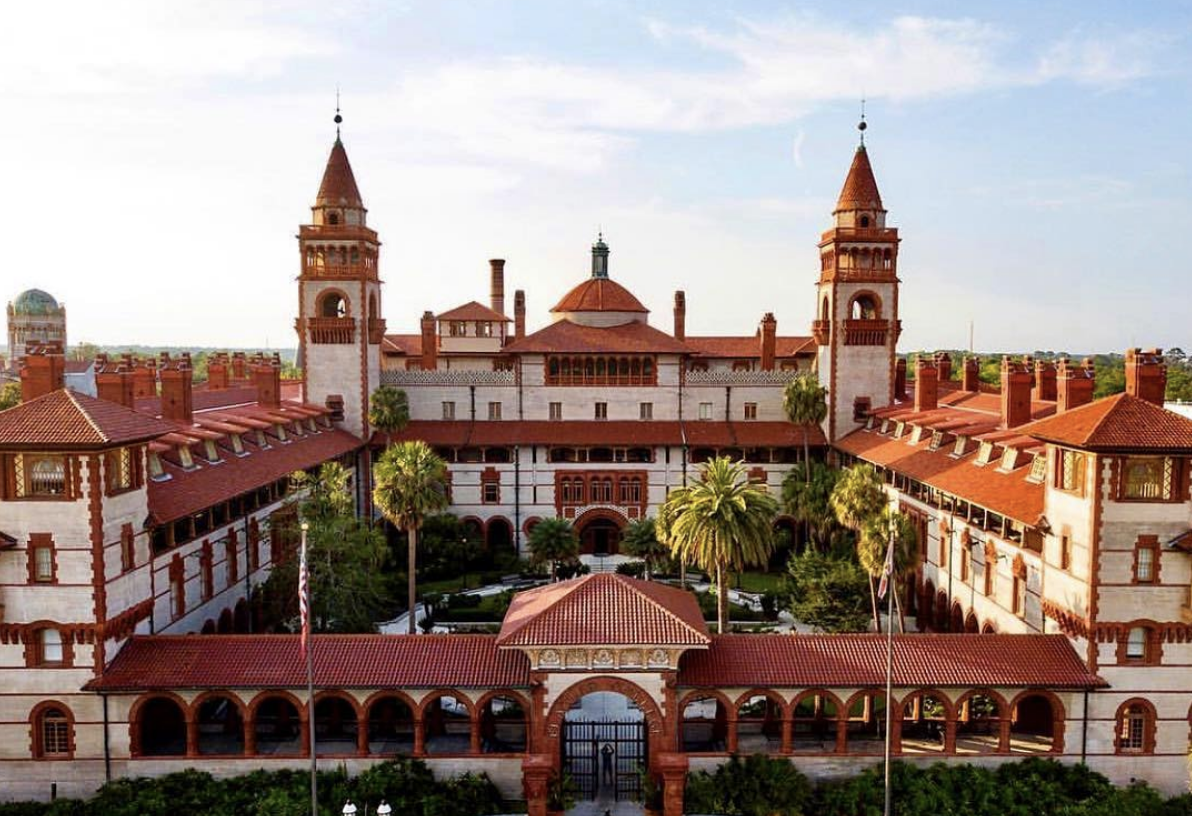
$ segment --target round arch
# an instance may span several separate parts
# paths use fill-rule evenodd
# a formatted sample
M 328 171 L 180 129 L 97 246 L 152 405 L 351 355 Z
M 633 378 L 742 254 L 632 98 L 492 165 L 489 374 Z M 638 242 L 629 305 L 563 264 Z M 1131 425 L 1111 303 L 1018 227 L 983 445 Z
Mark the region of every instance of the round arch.
M 357 753 L 361 748 L 363 711 L 358 700 L 346 692 L 340 690 L 328 689 L 316 693 L 314 700 L 314 719 L 316 750 L 320 755 L 331 754 L 340 755 Z
M 421 711 L 419 705 L 408 695 L 398 689 L 386 689 L 374 693 L 363 702 L 362 708 L 365 713 L 367 726 L 367 750 L 370 755 L 407 755 L 415 752 L 417 734 L 421 724 Z M 402 716 L 402 706 L 408 715 L 408 720 Z
M 220 615 L 216 627 L 217 634 L 227 634 L 233 632 L 234 628 L 233 614 L 230 608 L 225 608 Z
M 599 692 L 611 692 L 623 695 L 633 702 L 642 712 L 646 723 L 647 741 L 647 754 L 653 763 L 658 739 L 665 746 L 666 725 L 660 707 L 649 694 L 637 684 L 622 678 L 603 675 L 578 681 L 567 688 L 558 696 L 548 712 L 544 722 L 544 732 L 548 741 L 554 768 L 559 769 L 561 761 L 561 742 L 562 724 L 566 714 L 580 699 L 589 694 Z
M 966 631 L 965 626 L 965 617 L 963 609 L 959 601 L 954 601 L 951 606 L 949 621 L 949 631 L 955 633 L 963 633 Z
M 795 753 L 834 753 L 842 750 L 844 738 L 843 728 L 847 718 L 847 710 L 837 695 L 824 688 L 812 688 L 801 692 L 790 704 L 790 715 L 792 730 L 791 747 Z
M 247 753 L 269 755 L 305 755 L 309 750 L 309 740 L 307 706 L 290 692 L 279 689 L 261 691 L 249 704 L 250 738 Z
M 133 757 L 152 756 L 182 756 L 188 753 L 189 733 L 193 719 L 191 708 L 183 698 L 173 692 L 157 691 L 138 698 L 129 711 L 130 753 Z M 167 703 L 176 709 L 178 717 L 171 722 L 171 716 L 164 707 Z M 150 739 L 146 741 L 144 730 L 147 724 L 155 730 Z M 146 711 L 154 715 L 151 722 L 145 722 Z
M 892 741 L 896 751 L 903 753 L 954 753 L 955 706 L 947 695 L 933 687 L 916 688 L 905 695 L 895 709 L 897 714 L 892 723 Z M 942 712 L 930 712 L 926 703 L 930 700 L 941 706 Z M 912 709 L 908 718 L 907 707 Z M 908 752 L 908 742 L 911 747 Z
M 337 288 L 329 288 L 318 293 L 316 301 L 316 318 L 331 318 L 346 317 L 352 315 L 351 302 L 346 293 Z
M 942 589 L 937 592 L 935 603 L 934 624 L 937 631 L 948 631 L 949 621 L 949 603 L 947 593 Z
M 529 729 L 530 703 L 522 694 L 511 689 L 503 688 L 487 691 L 476 703 L 476 710 L 479 724 L 482 753 L 490 754 L 513 753 L 525 753 Z M 520 711 L 520 716 L 511 716 L 509 712 L 495 710 L 491 704 L 503 700 L 511 701 Z
M 513 524 L 505 516 L 495 516 L 490 518 L 485 526 L 485 546 L 489 553 L 513 549 Z
M 245 750 L 248 723 L 247 706 L 234 692 L 224 689 L 213 689 L 201 693 L 190 703 L 197 731 L 196 750 L 200 755 L 242 755 Z M 229 704 L 230 708 L 210 710 L 208 704 L 221 702 Z
M 1008 707 L 1003 696 L 990 688 L 974 688 L 964 693 L 955 703 L 956 723 L 955 750 L 957 754 L 1004 753 L 1008 751 Z
M 980 631 L 980 625 L 977 617 L 974 611 L 970 610 L 966 617 L 964 619 L 963 632 L 967 634 L 978 634 Z
M 934 583 L 931 579 L 927 579 L 923 585 L 919 610 L 919 625 L 921 630 L 931 629 L 935 629 L 934 606 L 934 600 L 936 595 Z
M 849 299 L 846 312 L 846 319 L 868 319 L 877 320 L 882 318 L 882 300 L 878 294 L 870 290 L 862 290 L 852 294 Z
M 236 633 L 249 633 L 250 613 L 249 606 L 246 600 L 242 598 L 235 605 L 233 613 L 233 631 Z
M 419 709 L 419 730 L 421 734 L 421 745 L 426 754 L 448 754 L 477 753 L 479 746 L 475 703 L 461 690 L 446 688 L 438 688 L 423 696 Z M 444 705 L 444 701 L 450 699 L 462 706 L 463 711 Z
M 776 753 L 784 749 L 789 711 L 786 701 L 778 694 L 770 690 L 755 688 L 739 696 L 734 705 L 731 721 L 736 734 L 733 743 L 736 750 L 745 753 L 765 752 Z M 745 707 L 752 702 L 755 710 L 745 711 Z
M 844 737 L 843 747 L 845 752 L 852 754 L 880 754 L 884 741 L 886 713 L 886 696 L 883 689 L 867 688 L 856 692 L 846 701 L 841 714 Z M 892 695 L 890 702 L 895 713 L 901 711 L 901 700 L 897 697 Z
M 1022 691 L 1009 702 L 1006 715 L 1010 721 L 1010 752 L 1015 753 L 1062 753 L 1064 745 L 1064 724 L 1066 717 L 1063 704 L 1053 692 L 1040 688 L 1030 688 Z M 1042 703 L 1048 704 L 1045 709 Z
M 76 746 L 75 739 L 75 717 L 70 707 L 56 700 L 43 700 L 33 707 L 29 715 L 31 746 L 31 756 L 38 758 L 68 759 L 73 758 Z M 46 721 L 53 717 L 60 718 L 57 724 Z M 63 725 L 66 733 L 61 733 Z
M 996 627 L 992 621 L 986 620 L 982 625 L 981 630 L 981 634 L 996 634 L 997 631 Z
M 627 517 L 613 509 L 604 507 L 588 509 L 574 520 L 573 526 L 580 541 L 580 552 L 586 554 L 605 554 L 614 555 L 618 553 L 622 531 L 628 522 Z

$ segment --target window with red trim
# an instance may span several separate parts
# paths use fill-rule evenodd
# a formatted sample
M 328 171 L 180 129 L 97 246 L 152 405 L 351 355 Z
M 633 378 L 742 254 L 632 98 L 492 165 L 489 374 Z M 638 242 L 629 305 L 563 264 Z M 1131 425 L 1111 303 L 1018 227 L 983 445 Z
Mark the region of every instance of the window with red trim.
M 1150 704 L 1141 700 L 1134 700 L 1123 704 L 1118 710 L 1116 718 L 1116 735 L 1115 746 L 1117 754 L 1149 754 L 1154 752 L 1155 711 Z
M 36 759 L 68 759 L 72 757 L 74 748 L 73 722 L 68 707 L 52 702 L 35 709 L 31 718 L 32 754 Z
M 227 581 L 229 585 L 235 583 L 239 578 L 238 543 L 237 536 L 234 530 L 229 533 L 225 543 L 226 552 L 225 557 L 226 561 Z
M 121 567 L 123 572 L 127 572 L 135 568 L 135 536 L 131 524 L 127 524 L 122 527 L 120 544 L 121 560 Z
M 1133 568 L 1133 582 L 1141 584 L 1159 583 L 1160 552 L 1158 538 L 1154 536 L 1140 536 L 1135 546 Z

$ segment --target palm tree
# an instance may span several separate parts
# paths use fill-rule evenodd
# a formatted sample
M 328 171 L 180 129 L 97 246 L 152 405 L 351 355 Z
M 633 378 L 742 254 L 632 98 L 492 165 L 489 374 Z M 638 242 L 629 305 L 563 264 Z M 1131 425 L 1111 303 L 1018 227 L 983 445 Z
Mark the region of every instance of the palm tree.
M 766 565 L 774 544 L 773 522 L 778 510 L 778 503 L 763 484 L 755 484 L 747 478 L 745 466 L 726 457 L 717 457 L 702 465 L 700 482 L 671 491 L 659 520 L 660 537 L 679 558 L 691 561 L 716 576 L 718 596 L 717 616 L 719 633 L 725 633 L 728 622 L 727 573 L 731 570 L 741 570 L 750 565 Z
M 891 508 L 888 504 L 881 512 L 866 522 L 857 540 L 857 553 L 860 564 L 870 577 L 870 582 L 879 581 L 884 571 L 887 548 L 893 534 L 893 569 L 888 590 L 894 592 L 894 599 L 899 608 L 900 629 L 905 632 L 905 621 L 897 589 L 902 583 L 901 579 L 912 573 L 920 566 L 920 552 L 917 532 L 914 524 L 908 516 Z M 880 621 L 875 607 L 875 617 Z
M 859 544 L 862 532 L 869 521 L 880 514 L 887 505 L 888 500 L 880 478 L 874 468 L 867 464 L 859 464 L 845 470 L 837 482 L 829 501 L 838 521 L 845 527 L 857 534 Z M 873 608 L 875 627 L 880 630 L 875 588 L 871 572 L 870 577 L 871 603 Z
M 669 549 L 657 538 L 655 519 L 647 518 L 631 521 L 625 528 L 620 546 L 621 551 L 628 555 L 641 558 L 644 562 L 647 581 L 653 574 L 665 560 Z
M 423 519 L 429 515 L 444 510 L 449 504 L 447 494 L 447 465 L 425 442 L 418 440 L 402 442 L 388 448 L 377 461 L 373 500 L 382 515 L 408 536 L 408 589 L 409 633 L 415 633 L 416 573 L 416 552 L 418 532 Z
M 798 375 L 788 383 L 784 390 L 783 403 L 784 411 L 791 422 L 801 426 L 804 454 L 804 463 L 809 461 L 808 427 L 821 425 L 828 415 L 827 389 L 820 384 L 817 375 L 809 372 Z M 805 469 L 805 479 L 810 483 L 811 473 L 810 469 Z
M 806 526 L 809 540 L 813 538 L 820 549 L 824 548 L 836 520 L 830 501 L 832 493 L 839 477 L 839 471 L 819 461 L 796 464 L 784 479 L 782 489 L 782 504 L 789 515 Z
M 563 518 L 548 518 L 540 521 L 534 526 L 529 535 L 529 546 L 532 557 L 532 562 L 536 565 L 549 564 L 552 583 L 557 579 L 557 568 L 560 563 L 574 561 L 579 555 L 579 540 L 571 523 Z
M 371 427 L 389 436 L 404 429 L 408 425 L 410 417 L 408 399 L 406 391 L 382 384 L 370 396 L 368 417 Z

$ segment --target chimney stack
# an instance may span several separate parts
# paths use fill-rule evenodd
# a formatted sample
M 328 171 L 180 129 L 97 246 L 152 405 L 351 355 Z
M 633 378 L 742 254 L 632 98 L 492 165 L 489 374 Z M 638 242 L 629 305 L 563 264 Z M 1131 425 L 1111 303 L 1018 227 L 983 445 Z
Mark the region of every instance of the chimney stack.
M 935 352 L 934 359 L 938 374 L 938 382 L 951 381 L 951 376 L 952 361 L 949 352 Z
M 1057 374 L 1055 366 L 1051 361 L 1039 360 L 1035 364 L 1035 399 L 1046 401 L 1057 401 Z
M 209 390 L 220 390 L 229 388 L 228 355 L 222 352 L 216 352 L 209 357 L 208 364 L 208 377 L 207 381 Z
M 246 360 L 246 356 L 244 352 L 233 352 L 231 362 L 232 371 L 231 376 L 233 380 L 243 380 L 248 379 Z
M 1166 365 L 1161 349 L 1144 349 L 1132 348 L 1126 350 L 1125 367 L 1126 393 L 1160 406 L 1164 405 L 1167 379 Z
M 133 377 L 125 360 L 119 363 L 111 362 L 106 354 L 98 354 L 94 365 L 97 394 L 99 398 L 131 408 L 134 403 L 134 388 Z
M 152 398 L 157 396 L 157 382 L 156 361 L 152 358 L 138 358 L 132 369 L 134 399 Z
M 422 349 L 422 369 L 430 371 L 437 369 L 437 344 L 436 323 L 434 314 L 429 310 L 424 312 L 421 321 Z
M 1067 356 L 1059 360 L 1057 370 L 1057 414 L 1079 407 L 1092 401 L 1095 385 L 1095 370 L 1091 358 L 1086 358 L 1080 366 L 1073 365 Z
M 167 352 L 162 352 L 160 356 L 159 372 L 161 383 L 161 415 L 164 419 L 189 426 L 193 423 L 193 375 L 189 354 L 185 353 L 177 360 L 172 360 Z
M 776 345 L 776 333 L 777 321 L 772 312 L 766 312 L 763 317 L 760 326 L 760 347 L 761 369 L 765 371 L 772 371 L 775 367 Z
M 276 408 L 280 406 L 281 397 L 280 388 L 280 359 L 275 355 L 273 358 L 260 357 L 252 367 L 252 377 L 257 390 L 257 401 L 260 406 L 268 408 Z
M 976 393 L 980 391 L 980 358 L 973 355 L 970 355 L 965 357 L 962 375 L 962 388 L 964 392 Z
M 933 359 L 921 355 L 916 359 L 915 374 L 914 410 L 918 412 L 935 410 L 938 406 L 938 384 L 939 372 Z
M 54 342 L 49 343 L 30 343 L 26 345 L 25 356 L 21 361 L 20 373 L 22 396 L 22 402 L 27 402 L 65 387 L 65 359 L 61 344 Z
M 895 361 L 894 380 L 894 398 L 898 401 L 905 401 L 907 398 L 907 362 L 905 358 L 900 357 Z
M 677 290 L 674 294 L 674 329 L 673 334 L 675 338 L 681 342 L 685 340 L 685 317 L 686 313 L 685 294 L 684 290 Z
M 490 294 L 491 308 L 500 314 L 505 315 L 504 274 L 505 259 L 490 259 L 490 277 L 491 283 Z
M 514 294 L 514 338 L 520 340 L 525 336 L 525 294 L 524 290 L 517 289 Z
M 1003 356 L 1001 368 L 1001 416 L 1003 426 L 1008 429 L 1025 424 L 1031 420 L 1031 389 L 1033 378 L 1029 357 L 1021 361 L 1012 360 L 1009 356 Z

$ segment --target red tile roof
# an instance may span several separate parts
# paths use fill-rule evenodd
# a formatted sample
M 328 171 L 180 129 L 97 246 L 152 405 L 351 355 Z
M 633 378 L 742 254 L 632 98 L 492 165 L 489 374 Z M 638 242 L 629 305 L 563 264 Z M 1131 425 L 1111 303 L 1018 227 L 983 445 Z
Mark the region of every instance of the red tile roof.
M 599 573 L 556 583 L 519 593 L 514 597 L 497 638 L 499 647 L 590 645 L 594 644 L 704 647 L 711 641 L 707 627 L 694 595 L 688 591 L 612 573 Z
M 593 277 L 585 280 L 568 292 L 550 311 L 555 312 L 580 312 L 603 311 L 648 313 L 649 310 L 644 307 L 638 299 L 623 286 L 608 278 Z
M 0 447 L 28 449 L 94 449 L 151 440 L 174 430 L 174 426 L 115 403 L 65 389 L 60 389 L 0 413 Z
M 509 353 L 559 352 L 662 353 L 683 354 L 692 351 L 689 347 L 668 334 L 641 322 L 635 321 L 616 326 L 606 327 L 583 326 L 565 319 L 557 321 L 546 327 L 506 346 L 505 351 Z
M 505 446 L 513 444 L 528 444 L 637 446 L 678 445 L 686 443 L 693 446 L 732 447 L 802 446 L 802 427 L 779 421 L 738 422 L 616 421 L 457 421 L 415 420 L 393 438 L 397 440 L 420 439 L 433 446 Z M 808 443 L 814 446 L 825 446 L 827 442 L 820 427 L 809 427 Z M 373 440 L 379 444 L 387 441 L 383 435 L 377 434 Z
M 436 320 L 457 320 L 512 322 L 510 318 L 476 301 L 472 301 L 437 315 Z
M 852 164 L 836 205 L 835 211 L 858 209 L 877 210 L 882 209 L 881 198 L 865 147 L 862 145 L 857 148 Z
M 760 339 L 756 336 L 697 336 L 687 335 L 683 342 L 702 357 L 717 358 L 759 358 L 761 354 Z M 776 356 L 781 358 L 813 353 L 815 349 L 814 338 L 795 336 L 778 336 L 776 340 Z
M 867 462 L 887 468 L 957 496 L 975 504 L 1028 525 L 1036 525 L 1044 509 L 1044 484 L 1028 482 L 1029 466 L 1025 465 L 1007 473 L 999 470 L 996 461 L 980 468 L 975 466 L 973 453 L 957 459 L 951 456 L 952 446 L 946 445 L 935 451 L 929 451 L 930 434 L 916 445 L 909 445 L 909 434 L 899 439 L 862 429 L 852 433 L 837 442 L 836 447 Z
M 422 353 L 422 334 L 386 334 L 382 346 L 382 351 L 387 354 L 401 354 L 413 357 L 420 357 Z
M 363 207 L 363 203 L 343 144 L 337 136 L 329 157 L 316 199 L 316 206 L 334 206 Z
M 192 404 L 195 411 L 205 410 L 257 402 L 259 390 L 253 385 L 242 385 L 224 389 L 197 389 L 192 391 Z M 161 411 L 161 397 L 148 397 L 135 400 L 134 405 L 138 412 L 158 416 Z
M 938 400 L 940 405 L 988 414 L 1001 420 L 1001 393 L 969 392 L 957 389 L 950 391 L 940 390 Z M 1039 419 L 1055 413 L 1056 403 L 1052 401 L 1031 400 L 1031 418 Z M 908 386 L 912 396 L 911 404 L 913 404 L 913 380 Z
M 1022 432 L 1043 440 L 1067 446 L 1095 451 L 1107 450 L 1158 452 L 1169 451 L 1192 451 L 1192 421 L 1163 407 L 1127 393 L 1119 393 L 1020 428 Z
M 682 659 L 678 676 L 679 686 L 796 687 L 884 687 L 886 635 L 872 634 L 802 635 L 714 635 L 710 650 L 686 653 Z M 908 634 L 894 636 L 894 685 L 904 688 L 993 686 L 1063 688 L 1089 688 L 1106 686 L 1080 659 L 1065 635 L 1036 635 Z
M 529 662 L 521 652 L 498 651 L 494 635 L 315 635 L 312 639 L 315 681 L 321 687 L 354 688 L 397 687 L 429 688 L 447 686 L 470 688 L 495 687 L 529 687 Z M 180 636 L 141 636 L 130 639 L 101 677 L 90 682 L 85 688 L 100 691 L 133 691 L 151 689 L 264 688 L 300 688 L 306 686 L 305 661 L 300 657 L 298 635 L 184 635 Z
M 335 429 L 302 436 L 291 435 L 287 444 L 273 440 L 270 448 L 265 450 L 256 447 L 251 436 L 245 438 L 245 448 L 250 454 L 241 458 L 224 450 L 222 463 L 211 464 L 201 457 L 195 457 L 195 469 L 187 471 L 167 459 L 162 460 L 164 468 L 171 478 L 164 481 L 150 480 L 148 484 L 148 505 L 150 514 L 158 524 L 178 519 L 272 482 L 298 470 L 314 466 L 360 447 L 361 441 L 345 431 Z M 222 415 L 234 421 L 233 415 Z

